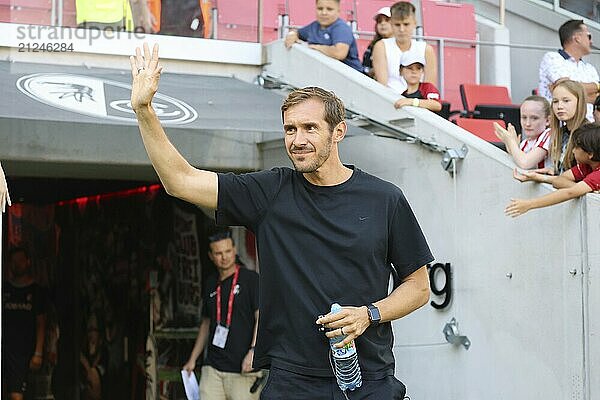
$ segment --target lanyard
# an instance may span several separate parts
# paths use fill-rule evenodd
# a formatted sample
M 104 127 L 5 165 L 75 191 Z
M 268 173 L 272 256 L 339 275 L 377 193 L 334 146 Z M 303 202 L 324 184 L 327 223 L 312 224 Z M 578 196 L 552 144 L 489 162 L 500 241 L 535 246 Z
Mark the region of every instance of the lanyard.
M 228 302 L 228 308 L 226 324 L 228 328 L 231 324 L 232 314 L 234 299 L 234 294 L 235 288 L 237 284 L 239 273 L 240 266 L 236 265 L 236 269 L 233 278 L 230 291 Z M 216 294 L 216 314 L 217 324 L 221 324 L 221 282 L 219 281 L 217 285 Z

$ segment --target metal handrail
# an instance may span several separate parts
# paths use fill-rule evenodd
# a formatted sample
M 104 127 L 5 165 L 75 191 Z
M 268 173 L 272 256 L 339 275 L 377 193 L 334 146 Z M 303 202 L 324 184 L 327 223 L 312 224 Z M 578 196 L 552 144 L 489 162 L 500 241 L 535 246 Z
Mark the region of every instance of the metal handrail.
M 475 47 L 476 51 L 476 71 L 479 71 L 479 46 L 506 47 L 520 49 L 547 51 L 553 51 L 557 50 L 557 46 L 548 46 L 512 43 L 501 43 L 486 41 L 444 37 L 434 36 L 414 35 L 414 39 L 437 42 L 438 70 L 444 71 L 444 62 L 445 48 L 448 43 Z M 444 73 L 439 73 L 437 86 L 443 98 L 445 95 L 445 90 Z M 363 36 L 374 37 L 376 32 L 370 31 L 363 31 L 355 30 L 354 33 L 357 37 Z M 298 26 L 284 26 L 280 28 L 283 30 L 298 28 Z M 600 51 L 592 51 L 592 54 L 600 54 Z M 476 76 L 479 76 L 479 72 L 477 72 Z
M 476 51 L 476 62 L 477 78 L 479 75 L 479 46 L 506 47 L 511 48 L 531 50 L 550 51 L 557 51 L 557 46 L 549 46 L 509 43 L 500 43 L 487 41 L 440 37 L 436 36 L 431 36 L 415 35 L 414 38 L 421 40 L 437 42 L 438 69 L 444 72 L 444 62 L 445 48 L 447 43 L 451 43 L 475 47 Z M 438 76 L 438 86 L 441 96 L 445 97 L 445 89 L 444 74 L 440 73 Z M 371 31 L 356 31 L 355 34 L 359 36 L 369 36 L 374 37 L 375 33 Z M 596 50 L 591 52 L 591 54 L 600 54 L 600 51 Z
M 475 46 L 479 45 L 484 46 L 497 46 L 515 48 L 550 51 L 554 51 L 559 48 L 556 46 L 530 45 L 531 44 L 504 43 L 492 42 L 488 41 L 474 40 L 433 36 L 414 35 L 414 39 L 420 39 L 428 41 L 440 41 L 442 40 L 446 43 L 454 43 L 465 44 Z M 356 31 L 355 34 L 375 37 L 375 33 L 370 31 Z M 592 50 L 590 54 L 600 54 L 600 50 Z

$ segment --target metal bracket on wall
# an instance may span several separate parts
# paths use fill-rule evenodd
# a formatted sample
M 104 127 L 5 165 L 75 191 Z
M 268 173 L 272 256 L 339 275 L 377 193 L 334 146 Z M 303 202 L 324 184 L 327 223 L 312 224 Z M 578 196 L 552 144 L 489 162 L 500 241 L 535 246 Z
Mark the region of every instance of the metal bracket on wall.
M 465 158 L 468 152 L 467 146 L 463 144 L 463 145 L 460 149 L 450 148 L 446 150 L 443 154 L 441 164 L 444 169 L 453 175 L 456 171 L 456 160 L 461 160 Z
M 448 342 L 454 345 L 463 345 L 467 351 L 471 344 L 471 343 L 467 336 L 459 335 L 458 327 L 458 323 L 454 317 L 444 326 L 443 332 L 447 341 Z

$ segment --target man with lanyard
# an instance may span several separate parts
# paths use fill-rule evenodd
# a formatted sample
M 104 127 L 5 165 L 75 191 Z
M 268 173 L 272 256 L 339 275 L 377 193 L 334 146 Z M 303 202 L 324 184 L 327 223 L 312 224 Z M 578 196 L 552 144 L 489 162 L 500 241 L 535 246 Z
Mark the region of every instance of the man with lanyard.
M 581 83 L 585 91 L 587 106 L 587 120 L 593 121 L 593 104 L 600 91 L 600 77 L 595 67 L 582 59 L 591 53 L 592 45 L 592 36 L 588 28 L 582 20 L 569 20 L 559 27 L 559 35 L 562 49 L 546 53 L 541 61 L 539 69 L 539 95 L 544 97 L 552 103 L 552 90 L 557 83 L 563 80 L 568 79 Z
M 258 320 L 258 273 L 239 266 L 236 262 L 236 251 L 230 230 L 217 232 L 209 237 L 209 257 L 217 268 L 218 276 L 209 277 L 204 288 L 204 294 L 201 325 L 190 358 L 183 368 L 190 373 L 194 370 L 197 360 L 209 342 L 205 364 L 202 368 L 200 384 L 200 395 L 203 400 L 235 400 L 258 399 L 260 391 L 249 393 L 260 373 L 252 372 L 252 365 Z

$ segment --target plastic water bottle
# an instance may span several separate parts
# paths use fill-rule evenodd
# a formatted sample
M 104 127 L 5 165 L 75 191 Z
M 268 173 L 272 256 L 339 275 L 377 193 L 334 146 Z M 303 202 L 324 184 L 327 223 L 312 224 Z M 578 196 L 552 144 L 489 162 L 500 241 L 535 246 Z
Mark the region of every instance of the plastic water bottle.
M 329 338 L 333 361 L 333 368 L 337 381 L 338 385 L 342 391 L 349 390 L 354 390 L 362 385 L 362 379 L 360 367 L 358 360 L 358 356 L 354 340 L 353 340 L 348 344 L 341 348 L 334 347 L 335 344 L 345 339 L 347 335 L 346 335 Z M 338 313 L 342 308 L 339 304 L 335 303 L 331 305 L 331 313 Z

